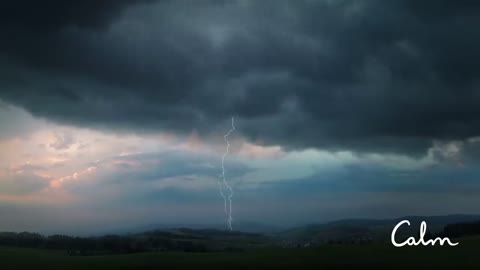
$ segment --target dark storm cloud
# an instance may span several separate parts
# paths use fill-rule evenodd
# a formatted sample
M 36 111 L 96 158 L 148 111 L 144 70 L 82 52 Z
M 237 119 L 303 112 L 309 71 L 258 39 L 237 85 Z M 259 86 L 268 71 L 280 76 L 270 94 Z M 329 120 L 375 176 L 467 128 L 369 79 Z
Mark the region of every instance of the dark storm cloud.
M 0 98 L 23 107 L 38 116 L 80 125 L 135 130 L 169 130 L 188 133 L 193 127 L 203 134 L 211 131 L 232 115 L 236 116 L 246 137 L 267 144 L 280 144 L 288 148 L 314 147 L 374 152 L 424 153 L 433 140 L 465 139 L 479 134 L 480 93 L 478 87 L 480 49 L 480 8 L 477 1 L 258 1 L 161 1 L 146 5 L 131 1 L 87 2 L 69 5 L 54 1 L 56 7 L 42 6 L 45 14 L 57 14 L 48 18 L 31 10 L 39 9 L 40 4 L 25 5 L 25 15 L 18 9 L 2 9 L 2 13 L 15 14 L 2 19 L 2 36 L 7 38 L 0 44 L 1 76 Z
M 52 0 L 34 1 L 36 0 L 20 0 L 14 1 L 11 0 L 2 2 L 0 12 L 0 27 L 4 30 L 9 30 L 46 31 L 53 31 L 69 25 L 75 25 L 83 27 L 92 27 L 90 28 L 102 27 L 108 24 L 110 20 L 122 10 L 126 6 L 134 1 L 126 0 L 108 0 L 100 1 L 94 0 L 74 1 Z

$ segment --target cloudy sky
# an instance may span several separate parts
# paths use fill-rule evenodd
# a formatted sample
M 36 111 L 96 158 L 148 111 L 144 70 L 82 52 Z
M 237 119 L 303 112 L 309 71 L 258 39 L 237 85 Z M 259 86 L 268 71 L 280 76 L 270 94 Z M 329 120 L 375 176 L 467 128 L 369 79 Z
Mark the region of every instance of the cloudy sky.
M 0 15 L 0 230 L 83 232 L 155 224 L 224 224 L 226 219 L 218 184 L 221 174 L 221 159 L 226 147 L 223 135 L 231 128 L 231 117 L 235 118 L 236 130 L 228 137 L 231 143 L 230 154 L 225 161 L 226 175 L 235 192 L 233 199 L 233 218 L 234 222 L 254 221 L 283 226 L 355 217 L 380 218 L 408 215 L 432 215 L 458 213 L 477 213 L 480 200 L 480 79 L 480 3 L 476 1 L 417 1 L 413 0 L 371 1 L 338 0 L 298 1 L 208 0 L 194 1 L 106 1 L 20 0 L 1 3 Z

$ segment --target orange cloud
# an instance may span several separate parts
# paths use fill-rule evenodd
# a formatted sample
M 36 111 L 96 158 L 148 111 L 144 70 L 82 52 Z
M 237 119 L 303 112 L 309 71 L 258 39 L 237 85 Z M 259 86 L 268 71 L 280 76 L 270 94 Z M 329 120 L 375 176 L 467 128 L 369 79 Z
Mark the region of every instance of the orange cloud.
M 188 137 L 185 145 L 187 149 L 195 151 L 196 150 L 198 150 L 204 147 L 204 143 L 203 142 L 198 135 L 199 134 L 195 131 L 193 131 Z
M 239 151 L 239 155 L 242 155 L 251 158 L 279 158 L 284 156 L 284 154 L 285 154 L 280 146 L 263 146 L 252 144 L 244 141 Z
M 50 186 L 53 188 L 60 188 L 66 180 L 67 181 L 77 180 L 87 175 L 91 175 L 92 174 L 96 171 L 97 167 L 93 166 L 91 167 L 89 167 L 79 172 L 75 172 L 70 175 L 68 175 L 55 179 L 50 182 Z

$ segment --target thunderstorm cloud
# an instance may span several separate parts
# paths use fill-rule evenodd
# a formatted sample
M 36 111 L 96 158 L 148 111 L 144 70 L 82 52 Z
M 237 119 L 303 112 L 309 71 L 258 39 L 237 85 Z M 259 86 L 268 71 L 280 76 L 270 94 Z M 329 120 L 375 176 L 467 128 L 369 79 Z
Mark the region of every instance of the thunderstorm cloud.
M 474 213 L 479 202 L 480 118 L 480 1 L 350 0 L 286 1 L 262 0 L 138 1 L 116 0 L 95 1 L 17 0 L 0 3 L 0 213 L 5 219 L 0 222 L 0 229 L 88 231 L 96 224 L 100 226 L 134 225 L 157 222 L 214 223 L 223 221 L 223 202 L 218 193 L 217 184 L 225 145 L 223 138 L 233 116 L 237 128 L 231 138 L 232 150 L 226 164 L 226 171 L 235 191 L 234 220 L 254 220 L 284 224 L 321 221 L 356 216 L 388 217 L 392 215 Z
M 242 123 L 244 136 L 267 145 L 281 145 L 288 149 L 319 148 L 365 152 L 387 152 L 417 155 L 425 153 L 434 140 L 463 140 L 478 135 L 480 126 L 478 118 L 480 97 L 478 90 L 480 35 L 475 26 L 480 23 L 479 9 L 477 1 L 438 1 L 426 3 L 415 1 L 112 1 L 79 1 L 72 5 L 62 1 L 9 1 L 2 6 L 0 24 L 2 39 L 0 46 L 1 70 L 0 98 L 24 108 L 36 116 L 68 124 L 141 132 L 160 130 L 188 133 L 194 128 L 201 134 L 208 134 L 217 128 L 215 124 L 235 114 Z

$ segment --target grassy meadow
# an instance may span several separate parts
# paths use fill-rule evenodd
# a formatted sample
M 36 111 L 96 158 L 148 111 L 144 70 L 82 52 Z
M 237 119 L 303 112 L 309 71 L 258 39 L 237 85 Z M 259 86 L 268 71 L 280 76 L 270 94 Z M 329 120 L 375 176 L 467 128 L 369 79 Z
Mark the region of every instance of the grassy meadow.
M 480 263 L 480 256 L 478 252 L 480 248 L 480 237 L 459 239 L 460 245 L 456 247 L 425 247 L 421 246 L 417 247 L 394 248 L 390 243 L 379 243 L 360 245 L 328 245 L 316 248 L 280 249 L 282 248 L 262 249 L 243 252 L 209 252 L 205 253 L 167 252 L 141 253 L 117 255 L 93 256 L 68 256 L 67 252 L 38 249 L 10 248 L 0 247 L 0 253 L 1 269 L 113 269 L 176 269 L 180 268 L 215 269 L 260 269 L 286 269 L 315 267 L 315 269 L 352 269 L 362 267 L 385 269 L 443 269 L 479 269 Z

